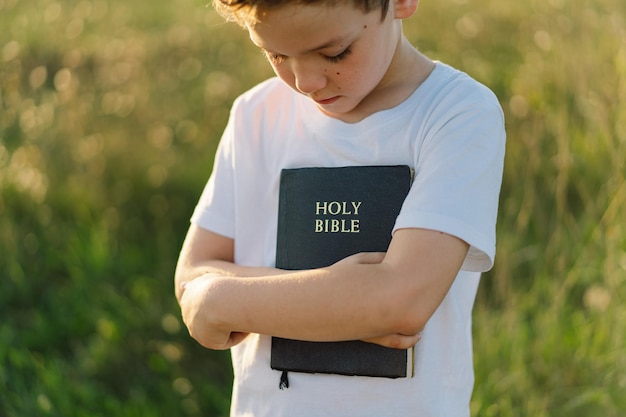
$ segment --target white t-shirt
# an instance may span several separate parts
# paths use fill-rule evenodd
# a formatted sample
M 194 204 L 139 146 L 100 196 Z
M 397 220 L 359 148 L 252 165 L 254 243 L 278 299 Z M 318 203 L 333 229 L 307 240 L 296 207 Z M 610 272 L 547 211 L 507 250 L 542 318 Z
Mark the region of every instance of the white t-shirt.
M 435 69 L 410 97 L 394 108 L 376 113 L 358 123 L 350 124 L 324 115 L 311 100 L 295 92 L 274 77 L 237 98 L 216 155 L 213 171 L 192 218 L 192 223 L 235 240 L 235 263 L 251 266 L 273 266 L 275 256 L 279 176 L 281 169 L 317 166 L 382 165 L 406 164 L 415 169 L 415 180 L 393 228 L 424 228 L 442 231 L 458 237 L 470 244 L 470 251 L 451 289 L 427 325 L 415 350 L 415 377 L 394 379 L 313 374 L 289 373 L 290 388 L 279 390 L 280 372 L 270 369 L 270 335 L 251 335 L 231 350 L 235 375 L 231 416 L 277 417 L 416 416 L 468 416 L 473 383 L 471 313 L 481 272 L 491 268 L 495 254 L 495 226 L 505 147 L 504 121 L 500 105 L 492 92 L 463 73 L 438 62 Z

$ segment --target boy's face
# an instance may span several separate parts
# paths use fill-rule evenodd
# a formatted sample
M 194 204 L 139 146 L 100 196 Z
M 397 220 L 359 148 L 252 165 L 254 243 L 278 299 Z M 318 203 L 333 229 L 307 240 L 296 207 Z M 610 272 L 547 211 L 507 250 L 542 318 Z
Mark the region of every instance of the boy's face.
M 290 87 L 314 100 L 321 111 L 333 117 L 346 121 L 356 121 L 366 117 L 372 101 L 384 100 L 384 91 L 395 83 L 397 75 L 391 64 L 402 36 L 400 22 L 394 19 L 393 10 L 389 11 L 385 20 L 381 20 L 381 9 L 365 13 L 347 1 L 331 6 L 323 4 L 303 5 L 299 4 L 282 6 L 259 16 L 259 22 L 247 26 L 253 42 L 265 52 L 276 74 Z

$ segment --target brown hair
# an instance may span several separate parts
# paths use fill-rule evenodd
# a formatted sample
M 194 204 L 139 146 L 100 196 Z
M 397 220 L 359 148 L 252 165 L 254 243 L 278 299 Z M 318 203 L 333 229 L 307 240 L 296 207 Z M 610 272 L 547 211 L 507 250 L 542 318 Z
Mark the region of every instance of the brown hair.
M 380 8 L 382 15 L 381 19 L 385 19 L 390 0 L 213 0 L 214 7 L 219 14 L 223 16 L 226 20 L 235 22 L 241 26 L 245 27 L 247 23 L 255 23 L 260 13 L 267 10 L 289 4 L 303 5 L 322 4 L 331 6 L 342 1 L 351 1 L 355 7 L 362 9 L 366 13 Z

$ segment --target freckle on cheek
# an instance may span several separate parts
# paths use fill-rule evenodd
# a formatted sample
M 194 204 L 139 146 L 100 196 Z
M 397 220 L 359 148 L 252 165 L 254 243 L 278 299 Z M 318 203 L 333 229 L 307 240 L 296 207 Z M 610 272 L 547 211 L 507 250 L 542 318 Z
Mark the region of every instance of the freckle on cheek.
M 340 75 L 340 72 L 337 72 L 336 75 Z

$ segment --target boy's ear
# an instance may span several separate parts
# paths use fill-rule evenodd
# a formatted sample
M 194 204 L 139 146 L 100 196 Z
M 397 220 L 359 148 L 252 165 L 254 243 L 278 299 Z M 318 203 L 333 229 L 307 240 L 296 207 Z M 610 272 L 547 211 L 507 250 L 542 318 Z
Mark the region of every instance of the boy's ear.
M 406 19 L 412 16 L 416 11 L 420 0 L 393 0 L 394 8 L 394 17 L 397 19 Z

